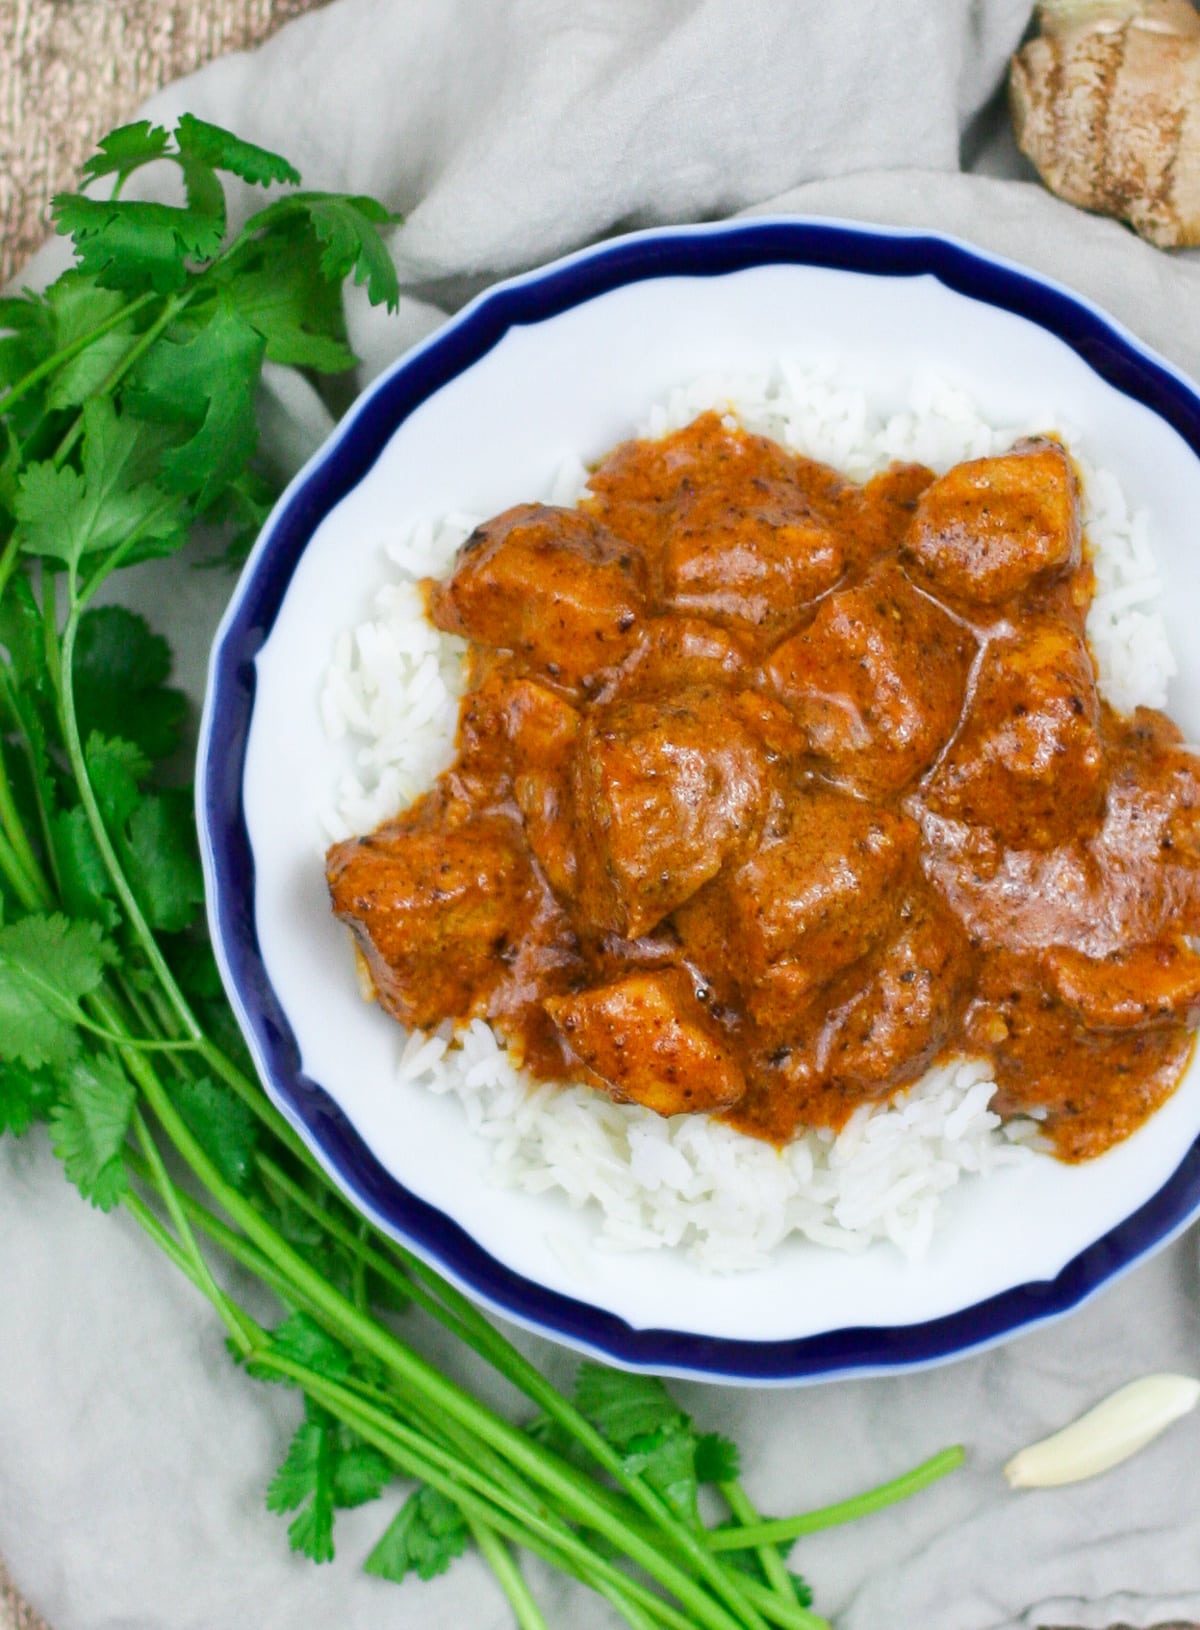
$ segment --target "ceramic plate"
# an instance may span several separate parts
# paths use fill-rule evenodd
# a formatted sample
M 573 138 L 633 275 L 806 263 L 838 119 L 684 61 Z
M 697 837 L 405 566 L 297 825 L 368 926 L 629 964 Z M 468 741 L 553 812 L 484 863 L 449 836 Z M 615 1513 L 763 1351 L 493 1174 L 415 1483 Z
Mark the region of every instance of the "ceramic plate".
M 1117 473 L 1132 509 L 1147 508 L 1166 585 L 1165 617 L 1180 667 L 1168 708 L 1192 739 L 1200 738 L 1200 641 L 1188 639 L 1200 613 L 1194 517 L 1200 513 L 1200 401 L 1191 385 L 1095 309 L 1062 289 L 944 238 L 793 219 L 635 234 L 492 289 L 377 382 L 282 497 L 246 568 L 214 646 L 201 746 L 199 810 L 213 931 L 227 987 L 268 1090 L 355 1204 L 489 1306 L 539 1331 L 628 1366 L 754 1383 L 893 1369 L 950 1359 L 1062 1314 L 1182 1229 L 1200 1208 L 1200 1071 L 1191 1069 L 1176 1094 L 1139 1133 L 1097 1161 L 1073 1168 L 1043 1158 L 958 1187 L 927 1257 L 910 1264 L 889 1244 L 849 1257 L 796 1240 L 783 1245 L 764 1269 L 715 1278 L 675 1251 L 621 1254 L 596 1248 L 597 1218 L 554 1195 L 531 1197 L 488 1184 L 485 1148 L 469 1135 L 458 1101 L 394 1085 L 399 1029 L 358 995 L 344 930 L 328 911 L 318 814 L 345 763 L 346 746 L 325 740 L 317 700 L 335 633 L 362 621 L 387 568 L 380 542 L 405 523 L 461 510 L 485 515 L 546 492 L 565 457 L 595 458 L 632 433 L 652 404 L 706 372 L 754 373 L 786 354 L 869 373 L 878 403 L 900 405 L 913 375 L 931 367 L 963 387 L 991 422 L 1013 422 L 1047 410 L 1074 429 L 1090 460 Z

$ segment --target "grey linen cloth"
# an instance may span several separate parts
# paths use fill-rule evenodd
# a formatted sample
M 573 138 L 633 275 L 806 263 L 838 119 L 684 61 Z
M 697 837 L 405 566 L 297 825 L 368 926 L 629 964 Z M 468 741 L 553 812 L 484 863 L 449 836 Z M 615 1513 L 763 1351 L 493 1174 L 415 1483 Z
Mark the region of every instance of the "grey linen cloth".
M 159 96 L 147 110 L 162 120 L 188 109 L 290 154 L 310 185 L 372 191 L 409 215 L 393 246 L 408 293 L 399 318 L 384 319 L 354 299 L 352 325 L 369 376 L 487 280 L 625 227 L 770 209 L 944 229 L 1057 276 L 1098 301 L 1183 367 L 1200 374 L 1200 268 L 1056 202 L 1020 173 L 1002 136 L 988 144 L 986 110 L 1028 19 L 1022 0 L 777 5 L 773 0 L 513 0 L 507 4 L 339 0 L 292 25 L 256 54 L 224 60 Z M 322 1569 L 288 1556 L 282 1522 L 264 1512 L 262 1491 L 296 1421 L 296 1400 L 236 1373 L 204 1304 L 122 1219 L 93 1215 L 67 1187 L 39 1136 L 0 1148 L 0 1546 L 17 1580 L 58 1630 L 366 1630 L 504 1626 L 509 1616 L 483 1565 L 468 1557 L 435 1584 L 382 1585 L 358 1569 L 399 1496 L 338 1518 L 338 1561 Z M 1192 1417 L 1130 1464 L 1077 1489 L 1011 1495 L 1000 1476 L 1005 1458 L 1133 1376 L 1156 1368 L 1200 1372 L 1200 1268 L 1195 1230 L 1069 1319 L 984 1355 L 926 1373 L 792 1390 L 679 1389 L 699 1419 L 740 1439 L 750 1492 L 764 1510 L 785 1512 L 834 1500 L 896 1473 L 951 1441 L 969 1446 L 968 1467 L 903 1508 L 802 1542 L 793 1556 L 842 1630 L 972 1630 L 1200 1618 L 1200 1417 Z M 222 587 L 211 575 L 158 566 L 131 576 L 123 592 L 172 636 L 184 680 L 197 695 Z M 281 388 L 269 411 L 267 436 L 280 459 L 299 457 L 324 422 L 302 391 Z M 529 1565 L 551 1624 L 608 1625 L 607 1608 Z M 505 1406 L 512 1398 L 419 1324 L 413 1337 Z M 555 1380 L 569 1382 L 572 1355 L 521 1334 L 517 1338 Z M 51 250 L 33 271 L 48 276 L 62 255 Z

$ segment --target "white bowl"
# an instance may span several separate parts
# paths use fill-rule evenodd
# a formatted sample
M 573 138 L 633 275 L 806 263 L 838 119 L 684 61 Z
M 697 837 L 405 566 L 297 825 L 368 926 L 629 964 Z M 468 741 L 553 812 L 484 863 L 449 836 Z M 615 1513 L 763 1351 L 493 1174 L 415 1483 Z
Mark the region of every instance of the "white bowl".
M 1148 508 L 1167 593 L 1163 610 L 1180 667 L 1168 708 L 1190 737 L 1200 736 L 1200 641 L 1188 638 L 1200 614 L 1194 518 L 1200 513 L 1200 403 L 1191 384 L 1081 299 L 948 239 L 787 219 L 642 234 L 573 257 L 489 292 L 374 385 L 281 499 L 253 553 L 216 641 L 202 733 L 199 808 L 213 931 L 227 987 L 268 1090 L 355 1203 L 483 1301 L 534 1328 L 629 1366 L 757 1382 L 896 1368 L 954 1357 L 1061 1314 L 1182 1229 L 1200 1208 L 1200 1073 L 1190 1068 L 1177 1092 L 1138 1133 L 1097 1160 L 1073 1167 L 1043 1157 L 960 1186 L 926 1257 L 911 1263 L 886 1244 L 850 1257 L 794 1239 L 759 1270 L 716 1278 L 677 1252 L 616 1253 L 596 1247 L 597 1217 L 556 1195 L 530 1196 L 490 1185 L 487 1147 L 468 1132 L 459 1103 L 393 1080 L 402 1033 L 358 992 L 343 928 L 332 918 L 324 879 L 318 814 L 345 764 L 345 747 L 325 738 L 317 701 L 336 632 L 362 622 L 386 568 L 380 545 L 401 523 L 463 510 L 485 515 L 547 492 L 564 457 L 596 458 L 625 437 L 672 388 L 707 372 L 756 373 L 782 355 L 834 360 L 870 377 L 880 405 L 900 405 L 913 376 L 931 368 L 963 385 L 990 422 L 1020 422 L 1040 413 L 1072 427 L 1090 461 L 1116 472 L 1132 508 Z

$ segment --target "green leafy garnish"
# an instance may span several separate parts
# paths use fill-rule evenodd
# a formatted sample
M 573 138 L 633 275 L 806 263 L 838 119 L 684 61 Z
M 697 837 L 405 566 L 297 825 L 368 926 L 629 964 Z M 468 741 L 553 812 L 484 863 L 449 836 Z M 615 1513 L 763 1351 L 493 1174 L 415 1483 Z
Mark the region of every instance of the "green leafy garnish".
M 85 1198 L 104 1211 L 112 1208 L 125 1192 L 128 1180 L 121 1154 L 136 1102 L 136 1090 L 120 1067 L 109 1058 L 98 1055 L 75 1061 L 65 1076 L 66 1092 L 51 1112 L 51 1137 L 55 1154 L 63 1161 L 67 1176 Z
M 97 989 L 113 953 L 95 923 L 69 920 L 60 914 L 45 916 L 33 914 L 0 928 L 0 1059 L 36 1070 L 44 1066 L 63 1066 L 74 1060 L 81 1048 L 77 1017 L 79 1000 Z
M 445 1572 L 454 1560 L 465 1552 L 469 1541 L 469 1529 L 458 1507 L 449 1499 L 426 1485 L 409 1496 L 367 1559 L 364 1569 L 370 1574 L 399 1583 L 411 1572 L 426 1582 Z

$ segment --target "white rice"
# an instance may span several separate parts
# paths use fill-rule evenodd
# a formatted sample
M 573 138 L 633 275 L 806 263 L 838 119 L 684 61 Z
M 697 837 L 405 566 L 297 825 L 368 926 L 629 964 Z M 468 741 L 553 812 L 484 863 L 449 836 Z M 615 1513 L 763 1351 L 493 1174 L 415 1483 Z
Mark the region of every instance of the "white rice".
M 568 1204 L 593 1208 L 598 1245 L 615 1249 L 677 1248 L 716 1272 L 753 1268 L 792 1235 L 849 1252 L 885 1239 L 911 1257 L 928 1247 L 946 1193 L 962 1179 L 1028 1158 L 1040 1141 L 1033 1119 L 1002 1123 L 988 1105 L 996 1087 L 985 1061 L 959 1060 L 936 1068 L 885 1106 L 859 1108 L 840 1134 L 809 1131 L 781 1151 L 701 1115 L 662 1117 L 586 1087 L 535 1082 L 522 1074 L 484 1021 L 454 1033 L 401 1035 L 398 1089 L 457 1096 L 471 1131 L 490 1145 L 493 1181 L 531 1194 L 558 1191 Z M 894 460 L 915 460 L 942 472 L 961 460 L 1004 451 L 1024 434 L 1056 432 L 1069 444 L 1083 479 L 1083 516 L 1098 586 L 1087 624 L 1102 693 L 1118 710 L 1164 705 L 1174 663 L 1156 601 L 1161 592 L 1145 513 L 1130 515 L 1116 477 L 1090 465 L 1069 428 L 1050 411 L 1018 424 L 990 426 L 964 392 L 936 375 L 914 378 L 904 410 L 884 415 L 873 407 L 868 391 L 825 370 L 785 360 L 775 377 L 705 378 L 677 391 L 630 433 L 660 437 L 710 409 L 862 481 Z M 353 752 L 321 818 L 328 840 L 366 832 L 423 793 L 453 758 L 465 643 L 435 630 L 425 618 L 418 581 L 447 573 L 461 544 L 483 517 L 455 513 L 382 542 L 393 576 L 375 593 L 372 618 L 336 641 L 321 701 L 325 728 Z M 560 472 L 546 501 L 571 505 L 586 491 L 587 471 L 575 459 Z

